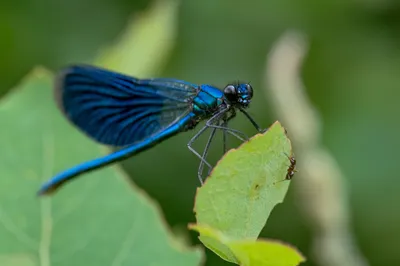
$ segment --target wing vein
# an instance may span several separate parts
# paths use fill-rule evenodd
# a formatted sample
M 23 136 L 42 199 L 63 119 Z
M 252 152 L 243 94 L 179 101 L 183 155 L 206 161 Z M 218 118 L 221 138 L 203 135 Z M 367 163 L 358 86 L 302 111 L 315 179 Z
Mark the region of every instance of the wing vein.
M 167 128 L 191 111 L 193 98 L 197 96 L 198 90 L 197 85 L 174 79 L 153 79 L 141 80 L 95 67 L 87 66 L 73 66 L 64 71 L 59 78 L 55 91 L 56 97 L 59 105 L 71 122 L 93 139 L 101 143 L 114 146 L 126 146 L 142 140 Z

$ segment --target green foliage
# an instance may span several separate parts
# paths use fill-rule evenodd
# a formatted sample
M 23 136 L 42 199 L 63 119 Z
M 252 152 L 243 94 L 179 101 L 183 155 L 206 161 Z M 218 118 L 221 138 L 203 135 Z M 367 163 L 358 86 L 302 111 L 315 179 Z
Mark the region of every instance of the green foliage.
M 176 241 L 163 223 L 156 205 L 128 181 L 115 166 L 87 175 L 76 182 L 69 183 L 53 197 L 36 199 L 35 194 L 41 183 L 57 172 L 80 162 L 104 155 L 99 147 L 80 132 L 74 129 L 62 116 L 53 102 L 51 88 L 53 75 L 41 69 L 36 69 L 13 93 L 4 98 L 0 105 L 0 119 L 1 123 L 0 144 L 4 156 L 0 162 L 0 256 L 0 265 L 11 266 L 46 265 L 173 265 L 200 265 L 201 252 L 197 250 L 188 250 Z
M 275 240 L 265 239 L 260 239 L 256 241 L 252 240 L 235 240 L 228 237 L 220 232 L 213 229 L 207 226 L 191 225 L 190 228 L 199 232 L 201 241 L 210 249 L 224 259 L 230 262 L 238 264 L 242 266 L 284 266 L 297 265 L 305 260 L 301 253 L 289 245 Z
M 290 164 L 288 156 L 292 154 L 290 142 L 286 135 L 283 127 L 277 121 L 266 133 L 257 135 L 248 142 L 244 143 L 239 149 L 229 151 L 214 169 L 211 175 L 202 187 L 198 189 L 195 207 L 197 225 L 189 226 L 200 233 L 200 240 L 209 248 L 225 260 L 242 265 L 270 266 L 274 265 L 297 265 L 304 260 L 301 254 L 292 248 L 276 241 L 264 240 L 256 240 L 275 205 L 282 202 L 287 192 L 290 181 L 285 179 Z
M 67 185 L 53 197 L 39 199 L 34 196 L 40 185 L 57 172 L 81 162 L 101 156 L 104 152 L 96 144 L 70 125 L 57 109 L 51 95 L 53 75 L 42 69 L 36 69 L 14 92 L 4 99 L 0 106 L 0 119 L 1 123 L 0 142 L 3 156 L 0 164 L 0 265 L 9 266 L 54 265 L 200 265 L 201 253 L 198 249 L 189 250 L 173 237 L 164 224 L 157 206 L 135 187 L 129 185 L 122 173 L 113 167 L 88 175 L 76 182 Z M 156 46 L 148 46 L 144 49 L 129 50 L 128 47 L 136 46 L 143 47 L 149 41 L 170 47 L 171 39 L 174 35 L 176 3 L 157 2 L 154 7 L 134 21 L 119 42 L 98 57 L 95 63 L 127 72 L 136 70 L 140 64 L 143 74 L 151 72 L 163 61 L 169 50 L 164 48 L 164 53 L 153 54 L 160 49 Z M 141 55 L 152 59 L 146 61 Z M 149 32 L 157 33 L 154 37 Z
M 271 46 L 285 29 L 300 29 L 308 36 L 311 43 L 302 72 L 307 92 L 323 120 L 322 141 L 333 153 L 346 177 L 351 195 L 351 214 L 355 237 L 371 265 L 400 265 L 400 257 L 397 249 L 400 244 L 400 214 L 397 203 L 400 199 L 397 161 L 400 142 L 399 104 L 400 64 L 400 22 L 399 1 L 260 1 L 205 0 L 201 1 L 182 1 L 176 18 L 179 23 L 179 33 L 175 41 L 178 45 L 166 68 L 158 76 L 148 72 L 146 77 L 165 76 L 223 86 L 228 82 L 238 79 L 252 82 L 255 94 L 250 110 L 258 121 L 271 121 L 277 118 L 263 96 L 265 60 Z M 92 62 L 99 48 L 112 42 L 126 25 L 130 17 L 155 1 L 148 0 L 79 0 L 59 1 L 44 0 L 40 1 L 3 1 L 0 12 L 0 95 L 8 91 L 38 62 L 52 68 L 62 67 L 69 63 Z M 180 226 L 192 218 L 193 187 L 199 184 L 194 176 L 197 162 L 188 152 L 184 144 L 192 136 L 187 132 L 125 163 L 136 183 L 160 201 L 168 221 L 174 226 Z M 268 221 L 268 227 L 262 233 L 294 242 L 303 251 L 309 250 L 313 235 L 296 199 L 290 192 L 284 202 Z M 252 133 L 246 121 L 240 115 L 233 122 L 233 127 Z M 0 161 L 21 160 L 21 155 L 16 156 L 0 147 Z M 219 258 L 209 256 L 208 265 L 217 266 Z M 209 154 L 212 159 L 219 159 L 221 148 Z M 131 60 L 132 65 L 140 69 L 142 63 Z M 316 265 L 311 256 L 307 256 L 309 266 Z M 306 158 L 299 158 L 299 168 L 305 162 Z M 0 131 L 4 130 L 3 121 L 0 121 Z M 173 152 L 175 161 L 168 160 Z M 160 54 L 164 51 L 160 42 Z M 158 167 L 152 167 L 154 160 Z M 12 118 L 17 122 L 21 118 Z
M 95 60 L 94 64 L 113 70 L 140 78 L 154 75 L 162 68 L 174 45 L 176 37 L 178 4 L 178 0 L 171 0 L 167 1 L 155 1 L 149 9 L 134 18 L 114 45 L 102 50 Z
M 103 155 L 103 151 L 83 134 L 71 126 L 56 108 L 51 93 L 53 75 L 42 68 L 36 68 L 14 92 L 4 99 L 0 106 L 1 133 L 0 138 L 3 156 L 0 166 L 0 192 L 0 265 L 20 266 L 41 265 L 178 265 L 187 266 L 200 264 L 201 252 L 196 249 L 190 250 L 174 238 L 165 226 L 155 204 L 134 186 L 130 186 L 116 166 L 97 171 L 67 185 L 53 197 L 40 199 L 32 197 L 40 184 L 59 171 L 81 162 Z M 304 260 L 301 254 L 287 245 L 271 240 L 256 239 L 275 205 L 283 201 L 290 182 L 285 177 L 289 163 L 287 156 L 292 154 L 290 143 L 279 123 L 275 123 L 266 134 L 256 136 L 237 150 L 228 152 L 213 171 L 212 175 L 198 191 L 195 209 L 198 224 L 190 227 L 200 233 L 200 240 L 209 248 L 226 260 L 242 265 L 295 265 Z M 163 65 L 173 46 L 176 32 L 177 2 L 158 1 L 149 10 L 137 17 L 115 44 L 100 53 L 93 64 L 102 66 L 139 77 L 152 76 Z

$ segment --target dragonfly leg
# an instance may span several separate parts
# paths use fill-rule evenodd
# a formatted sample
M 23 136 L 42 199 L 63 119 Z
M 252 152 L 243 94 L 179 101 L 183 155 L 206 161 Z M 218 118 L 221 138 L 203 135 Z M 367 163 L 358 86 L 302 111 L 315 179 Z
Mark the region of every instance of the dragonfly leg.
M 187 145 L 189 150 L 197 156 L 201 161 L 201 163 L 203 163 L 209 167 L 210 168 L 212 168 L 212 166 L 192 147 L 193 143 L 203 134 L 208 127 L 206 126 L 205 126 L 195 134 L 192 138 Z M 203 183 L 203 181 L 201 176 L 199 174 L 199 180 L 202 185 Z
M 249 120 L 256 129 L 258 132 L 263 133 L 269 129 L 262 129 L 256 122 L 247 112 L 247 111 L 241 108 L 239 108 L 239 109 Z
M 208 153 L 210 146 L 211 143 L 214 137 L 216 132 L 216 128 L 213 128 L 208 139 L 207 143 L 203 152 L 202 158 L 205 160 L 208 154 Z M 203 176 L 204 163 L 202 159 L 201 161 L 198 170 L 198 176 L 199 180 L 203 181 Z M 212 168 L 209 168 L 208 171 L 208 176 L 211 171 Z
M 212 169 L 212 166 L 205 160 L 204 156 L 201 156 L 192 146 L 193 144 L 205 131 L 207 129 L 211 126 L 208 125 L 210 124 L 216 120 L 218 120 L 225 112 L 229 110 L 230 109 L 223 109 L 216 114 L 207 121 L 206 125 L 195 134 L 188 143 L 187 145 L 190 151 L 196 155 L 201 161 L 201 162 L 209 167 L 209 169 Z M 200 183 L 203 184 L 203 180 L 201 176 L 202 175 L 198 175 Z M 209 146 L 209 143 L 208 143 L 206 147 L 208 151 L 208 149 L 207 146 Z M 210 138 L 209 137 L 209 142 L 212 142 L 210 140 Z
M 215 125 L 210 124 L 206 124 L 207 127 L 219 129 L 225 131 L 230 134 L 237 138 L 243 142 L 247 141 L 249 139 L 247 135 L 242 132 L 238 130 L 227 127 Z
M 225 115 L 223 118 L 223 121 L 221 125 L 224 128 L 228 128 L 228 121 L 229 121 L 236 116 L 236 113 L 233 108 L 230 116 Z M 223 134 L 223 153 L 224 155 L 227 151 L 227 132 L 226 130 L 222 130 Z
M 224 130 L 222 131 L 223 135 L 223 153 L 224 155 L 227 151 L 227 132 Z M 225 118 L 222 124 L 222 127 L 227 127 L 228 122 Z M 213 129 L 216 130 L 216 128 Z
M 240 131 L 235 129 L 233 129 L 223 125 L 216 125 L 211 122 L 213 122 L 212 119 L 210 119 L 206 122 L 206 126 L 213 128 L 216 128 L 225 131 L 230 134 L 237 138 L 243 142 L 248 140 L 249 139 L 247 135 Z M 227 122 L 236 116 L 236 114 L 232 108 L 230 116 L 227 117 L 223 120 Z

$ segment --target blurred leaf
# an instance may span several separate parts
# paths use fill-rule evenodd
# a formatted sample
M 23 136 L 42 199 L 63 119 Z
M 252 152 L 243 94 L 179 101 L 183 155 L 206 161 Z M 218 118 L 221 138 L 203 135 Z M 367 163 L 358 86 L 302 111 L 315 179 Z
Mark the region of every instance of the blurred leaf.
M 278 241 L 272 240 L 261 239 L 257 241 L 233 241 L 228 245 L 235 254 L 240 262 L 240 265 L 247 266 L 294 266 L 306 261 L 302 254 L 293 247 Z
M 106 67 L 113 70 L 138 77 L 144 77 L 148 75 L 153 75 L 166 61 L 173 47 L 177 32 L 177 24 L 178 0 L 171 0 L 167 1 L 159 0 L 154 2 L 152 6 L 147 11 L 140 15 L 135 17 L 134 21 L 130 25 L 125 31 L 120 40 L 117 41 L 115 45 L 103 51 L 99 56 L 95 64 Z
M 51 95 L 52 75 L 42 69 L 36 69 L 18 88 L 2 100 L 0 107 L 0 146 L 2 150 L 0 161 L 0 265 L 9 266 L 54 265 L 59 266 L 86 265 L 200 265 L 201 253 L 198 249 L 189 250 L 173 238 L 163 222 L 158 208 L 143 192 L 125 182 L 123 175 L 116 167 L 110 167 L 85 176 L 78 181 L 67 185 L 55 195 L 49 198 L 37 198 L 35 194 L 41 183 L 57 172 L 80 162 L 101 156 L 100 148 L 68 123 L 56 108 Z
M 222 233 L 207 226 L 195 225 L 190 225 L 190 228 L 200 233 L 200 240 L 211 250 L 227 261 L 238 264 L 242 266 L 295 266 L 305 261 L 303 255 L 294 248 L 278 241 L 261 239 L 256 241 L 252 240 L 233 240 L 222 234 Z
M 198 189 L 196 198 L 195 209 L 198 224 L 207 225 L 222 232 L 229 237 L 241 239 L 256 239 L 264 226 L 271 212 L 275 205 L 282 202 L 288 189 L 290 181 L 284 180 L 290 163 L 288 156 L 292 154 L 290 141 L 287 137 L 281 124 L 277 121 L 266 133 L 257 135 L 237 149 L 229 151 L 217 165 L 202 187 Z
M 225 260 L 234 263 L 238 264 L 239 262 L 234 253 L 229 246 L 230 239 L 217 230 L 210 227 L 196 224 L 189 224 L 189 228 L 201 234 L 199 238 L 205 246 L 211 250 Z

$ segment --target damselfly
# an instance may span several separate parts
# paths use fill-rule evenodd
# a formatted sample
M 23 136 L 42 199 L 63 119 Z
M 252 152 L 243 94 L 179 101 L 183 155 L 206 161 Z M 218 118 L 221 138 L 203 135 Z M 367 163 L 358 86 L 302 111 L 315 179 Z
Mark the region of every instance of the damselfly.
M 228 127 L 228 121 L 234 117 L 239 109 L 259 132 L 263 131 L 245 110 L 249 105 L 253 94 L 253 90 L 250 84 L 229 84 L 222 90 L 210 85 L 198 85 L 179 80 L 162 78 L 154 79 L 138 79 L 93 66 L 77 65 L 68 68 L 61 72 L 57 80 L 55 88 L 55 97 L 59 107 L 71 122 L 90 137 L 100 143 L 123 148 L 108 155 L 85 162 L 58 174 L 44 184 L 38 194 L 47 194 L 54 191 L 65 183 L 82 174 L 125 159 L 141 152 L 179 133 L 193 129 L 201 121 L 206 120 L 205 126 L 192 137 L 187 146 L 201 161 L 198 171 L 198 179 L 203 182 L 202 173 L 205 164 L 210 172 L 213 166 L 206 161 L 207 153 L 216 130 L 223 130 L 225 143 L 226 134 L 230 134 L 243 141 L 247 140 L 247 136 L 240 131 Z M 199 154 L 191 145 L 210 127 L 211 132 L 203 154 Z

